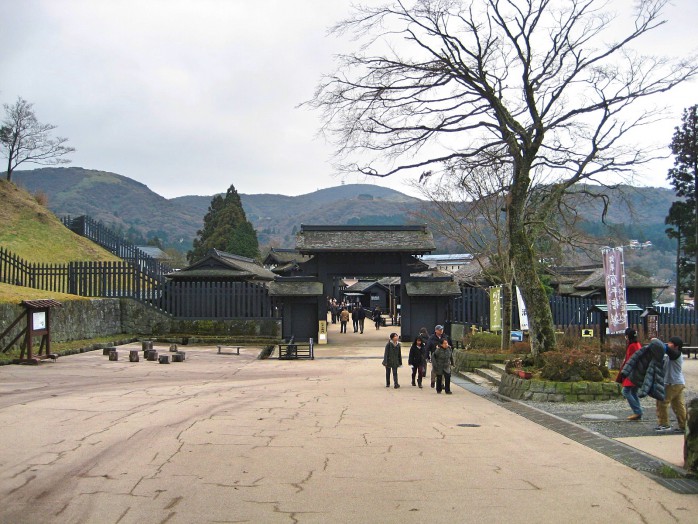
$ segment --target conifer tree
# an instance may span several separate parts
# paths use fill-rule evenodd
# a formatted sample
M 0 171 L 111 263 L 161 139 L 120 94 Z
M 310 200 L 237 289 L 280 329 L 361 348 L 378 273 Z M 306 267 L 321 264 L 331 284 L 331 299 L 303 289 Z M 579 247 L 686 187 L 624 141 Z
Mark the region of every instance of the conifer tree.
M 218 195 L 213 197 L 207 213 L 204 218 L 203 228 L 197 232 L 197 237 L 193 242 L 193 249 L 187 253 L 188 262 L 192 263 L 204 257 L 209 250 L 215 249 L 251 258 L 256 258 L 260 255 L 256 232 L 251 224 L 247 219 L 238 194 L 233 185 L 231 185 L 224 196 Z
M 674 166 L 668 173 L 668 178 L 678 196 L 683 198 L 686 206 L 690 209 L 690 213 L 674 213 L 671 223 L 680 227 L 687 240 L 683 247 L 684 255 L 692 255 L 693 261 L 693 297 L 698 296 L 698 248 L 698 220 L 695 219 L 698 215 L 698 104 L 684 110 L 682 118 L 682 126 L 676 127 L 671 144 L 672 153 L 675 157 Z M 680 219 L 681 223 L 677 223 L 676 219 Z

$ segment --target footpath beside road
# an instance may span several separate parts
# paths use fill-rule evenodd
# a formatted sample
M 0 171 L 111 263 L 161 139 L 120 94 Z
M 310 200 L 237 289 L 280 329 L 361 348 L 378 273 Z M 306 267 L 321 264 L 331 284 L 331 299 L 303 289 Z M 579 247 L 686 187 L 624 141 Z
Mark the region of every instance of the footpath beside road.
M 97 352 L 69 356 L 36 367 L 8 366 L 0 367 L 0 421 L 4 444 L 0 450 L 0 522 L 188 523 L 193 522 L 419 522 L 439 520 L 462 522 L 514 521 L 519 522 L 696 522 L 698 496 L 677 493 L 641 472 L 466 387 L 455 386 L 450 396 L 411 386 L 405 347 L 400 389 L 386 388 L 381 358 L 391 327 L 341 335 L 331 326 L 328 346 L 317 346 L 315 361 L 256 360 L 257 351 L 245 347 L 239 355 L 218 355 L 216 347 L 186 347 L 186 362 L 166 365 L 146 361 L 128 362 L 126 346 L 116 362 Z

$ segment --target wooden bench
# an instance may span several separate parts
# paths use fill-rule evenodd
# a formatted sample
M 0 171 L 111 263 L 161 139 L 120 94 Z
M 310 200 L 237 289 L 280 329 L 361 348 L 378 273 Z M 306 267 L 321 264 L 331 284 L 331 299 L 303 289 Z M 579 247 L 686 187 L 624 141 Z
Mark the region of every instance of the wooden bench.
M 694 354 L 693 358 L 696 359 L 698 358 L 698 346 L 685 346 L 682 349 L 682 351 L 689 359 L 692 352 Z
M 229 346 L 223 345 L 219 345 L 217 346 L 218 350 L 217 354 L 228 355 L 240 355 L 240 349 L 245 347 L 247 346 L 239 345 L 241 346 L 233 345 Z M 226 349 L 236 349 L 235 353 L 231 352 L 225 352 L 221 350 L 225 348 Z
M 309 359 L 314 360 L 314 344 L 310 343 L 305 343 L 289 342 L 291 343 L 278 344 L 278 359 L 282 360 L 299 359 Z

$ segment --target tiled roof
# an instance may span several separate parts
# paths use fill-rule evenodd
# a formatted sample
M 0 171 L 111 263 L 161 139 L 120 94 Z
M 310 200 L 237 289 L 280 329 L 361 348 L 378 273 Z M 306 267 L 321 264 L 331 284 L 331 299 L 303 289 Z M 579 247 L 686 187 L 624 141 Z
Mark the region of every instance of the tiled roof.
M 653 279 L 630 270 L 626 269 L 625 274 L 625 282 L 627 288 L 664 288 L 668 286 L 658 282 Z M 584 278 L 574 283 L 574 287 L 578 289 L 605 288 L 605 282 L 603 268 L 597 268 Z
M 213 249 L 201 260 L 177 272 L 166 275 L 171 278 L 178 279 L 190 278 L 195 277 L 199 278 L 204 277 L 209 278 L 213 277 L 245 279 L 252 280 L 272 280 L 277 277 L 274 273 L 258 264 L 255 260 L 245 257 Z
M 138 249 L 142 251 L 145 255 L 158 260 L 166 260 L 170 258 L 164 251 L 157 247 L 153 246 L 137 246 Z
M 375 280 L 361 280 L 344 289 L 347 292 L 358 292 L 362 293 L 373 287 L 378 286 L 384 288 L 386 287 L 384 285 Z
M 319 296 L 323 295 L 323 285 L 321 282 L 305 281 L 277 281 L 268 283 L 269 295 L 272 296 Z
M 457 296 L 461 294 L 460 286 L 456 282 L 448 281 L 432 281 L 426 280 L 424 281 L 416 281 L 405 283 L 406 291 L 409 296 Z
M 302 253 L 333 252 L 383 252 L 388 251 L 421 254 L 434 250 L 435 246 L 432 234 L 427 230 L 426 226 L 318 226 L 302 225 L 301 229 L 296 238 L 296 249 Z
M 303 262 L 309 260 L 312 256 L 301 254 L 296 249 L 272 248 L 271 249 L 264 261 L 264 265 L 277 265 L 286 264 L 294 262 Z

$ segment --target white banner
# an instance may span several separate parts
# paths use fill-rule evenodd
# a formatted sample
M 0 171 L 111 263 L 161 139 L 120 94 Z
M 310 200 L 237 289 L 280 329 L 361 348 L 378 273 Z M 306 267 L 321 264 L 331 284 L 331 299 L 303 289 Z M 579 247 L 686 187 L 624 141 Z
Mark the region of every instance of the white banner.
M 519 314 L 520 330 L 529 330 L 529 325 L 526 306 L 520 290 L 518 286 L 516 286 L 517 298 L 518 310 Z

